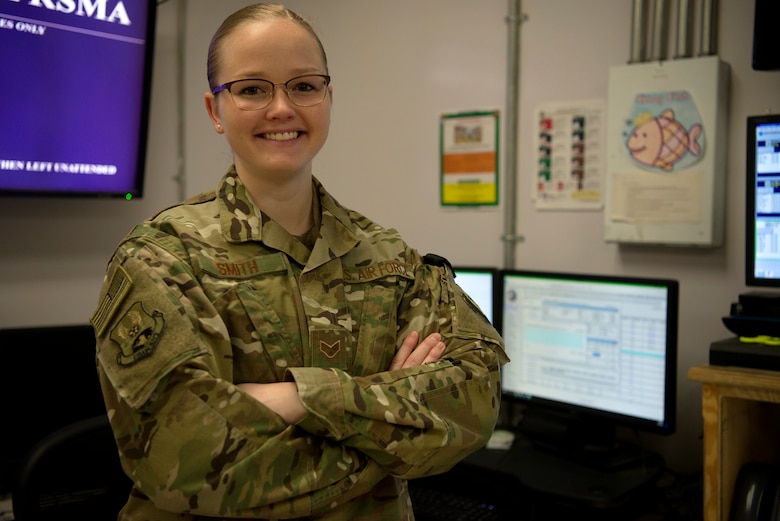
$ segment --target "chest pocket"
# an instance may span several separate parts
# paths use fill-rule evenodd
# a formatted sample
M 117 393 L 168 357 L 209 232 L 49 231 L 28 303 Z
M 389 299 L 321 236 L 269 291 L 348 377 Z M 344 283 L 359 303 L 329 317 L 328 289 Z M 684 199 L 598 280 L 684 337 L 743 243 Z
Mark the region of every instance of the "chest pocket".
M 339 368 L 355 376 L 372 374 L 387 368 L 395 350 L 395 327 L 397 290 L 399 283 L 397 277 L 390 276 L 358 283 L 352 282 L 329 285 L 324 293 L 317 293 L 318 289 L 324 286 L 320 283 L 314 284 L 314 292 L 304 295 L 303 300 L 309 322 L 309 343 L 305 364 L 314 366 Z
M 233 366 L 233 383 L 281 381 L 288 367 L 303 365 L 303 355 L 301 347 L 304 341 L 299 320 L 298 299 L 284 255 L 278 253 L 244 260 L 239 263 L 216 263 L 208 259 L 200 259 L 201 280 L 227 328 L 232 346 Z
M 353 375 L 366 375 L 386 370 L 395 352 L 396 340 L 396 306 L 405 278 L 394 274 L 387 274 L 366 280 L 357 280 L 349 275 L 324 277 L 319 272 L 295 273 L 282 254 L 243 261 L 238 268 L 200 261 L 203 283 L 209 286 L 216 307 L 221 310 L 221 317 L 227 326 L 233 349 L 234 383 L 282 381 L 288 367 L 329 367 L 341 369 Z
M 265 382 L 282 381 L 288 367 L 304 366 L 303 353 L 301 347 L 304 341 L 301 333 L 296 310 L 291 298 L 282 297 L 279 278 L 265 276 L 261 282 L 245 283 L 235 287 L 236 303 L 242 308 L 231 317 L 226 317 L 226 320 L 235 320 L 234 324 L 229 325 L 233 345 L 234 369 L 236 381 Z M 259 288 L 270 287 L 276 289 L 273 294 Z
M 372 374 L 387 369 L 395 352 L 396 338 L 396 311 L 395 292 L 392 288 L 381 285 L 373 285 L 365 290 L 361 308 L 361 316 L 353 370 L 355 376 Z

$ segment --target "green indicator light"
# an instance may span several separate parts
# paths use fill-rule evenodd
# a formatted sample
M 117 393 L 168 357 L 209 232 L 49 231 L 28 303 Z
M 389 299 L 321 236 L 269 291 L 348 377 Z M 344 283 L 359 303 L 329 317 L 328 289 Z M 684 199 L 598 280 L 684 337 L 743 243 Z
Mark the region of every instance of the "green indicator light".
M 128 201 L 132 199 L 133 197 L 134 196 L 130 193 L 127 193 L 125 197 Z

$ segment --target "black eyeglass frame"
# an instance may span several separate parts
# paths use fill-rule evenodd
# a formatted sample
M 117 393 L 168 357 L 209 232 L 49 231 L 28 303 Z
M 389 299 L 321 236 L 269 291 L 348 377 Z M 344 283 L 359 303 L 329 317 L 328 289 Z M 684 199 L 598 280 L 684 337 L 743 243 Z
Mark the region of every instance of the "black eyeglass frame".
M 323 102 L 327 94 L 327 88 L 330 84 L 331 80 L 331 76 L 324 74 L 304 74 L 290 79 L 285 82 L 278 83 L 274 83 L 269 80 L 261 78 L 243 78 L 225 83 L 214 88 L 211 92 L 214 96 L 223 91 L 229 92 L 231 99 L 240 110 L 261 110 L 266 107 L 272 102 L 277 86 L 283 86 L 289 100 L 297 106 L 305 107 L 315 106 Z M 241 107 L 236 103 L 231 89 L 234 84 L 243 81 L 262 81 L 266 82 L 272 86 L 268 103 L 262 107 L 255 109 L 245 109 Z M 320 101 L 311 105 L 300 105 L 295 101 L 288 88 L 289 83 L 304 77 L 314 77 L 323 78 L 325 81 L 326 92 Z

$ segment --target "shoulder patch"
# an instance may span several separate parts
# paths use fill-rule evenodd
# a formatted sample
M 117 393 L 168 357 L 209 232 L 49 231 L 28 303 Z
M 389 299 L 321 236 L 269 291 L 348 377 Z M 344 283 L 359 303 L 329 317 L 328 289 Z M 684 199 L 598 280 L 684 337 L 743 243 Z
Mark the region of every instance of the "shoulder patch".
M 117 357 L 117 364 L 121 366 L 131 365 L 141 359 L 149 356 L 153 353 L 161 338 L 165 324 L 164 314 L 158 310 L 149 314 L 140 302 L 136 302 L 128 310 L 116 326 L 111 330 L 110 337 L 112 341 L 118 345 L 120 351 Z
M 122 266 L 117 266 L 113 272 L 106 293 L 90 319 L 90 323 L 92 324 L 98 336 L 102 335 L 109 322 L 124 299 L 132 287 L 132 280 Z

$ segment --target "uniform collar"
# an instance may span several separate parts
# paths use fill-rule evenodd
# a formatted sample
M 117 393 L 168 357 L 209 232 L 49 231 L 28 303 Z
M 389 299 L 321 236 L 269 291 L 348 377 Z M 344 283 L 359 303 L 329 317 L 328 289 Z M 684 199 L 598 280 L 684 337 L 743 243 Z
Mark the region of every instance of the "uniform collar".
M 237 174 L 235 166 L 231 166 L 218 185 L 216 194 L 219 207 L 220 223 L 223 235 L 228 242 L 237 243 L 256 241 L 289 254 L 299 262 L 310 267 L 321 264 L 332 258 L 343 255 L 358 243 L 355 226 L 350 218 L 348 210 L 339 204 L 316 178 L 312 178 L 314 192 L 321 210 L 321 222 L 319 236 L 311 253 L 274 221 L 260 211 L 253 203 Z

